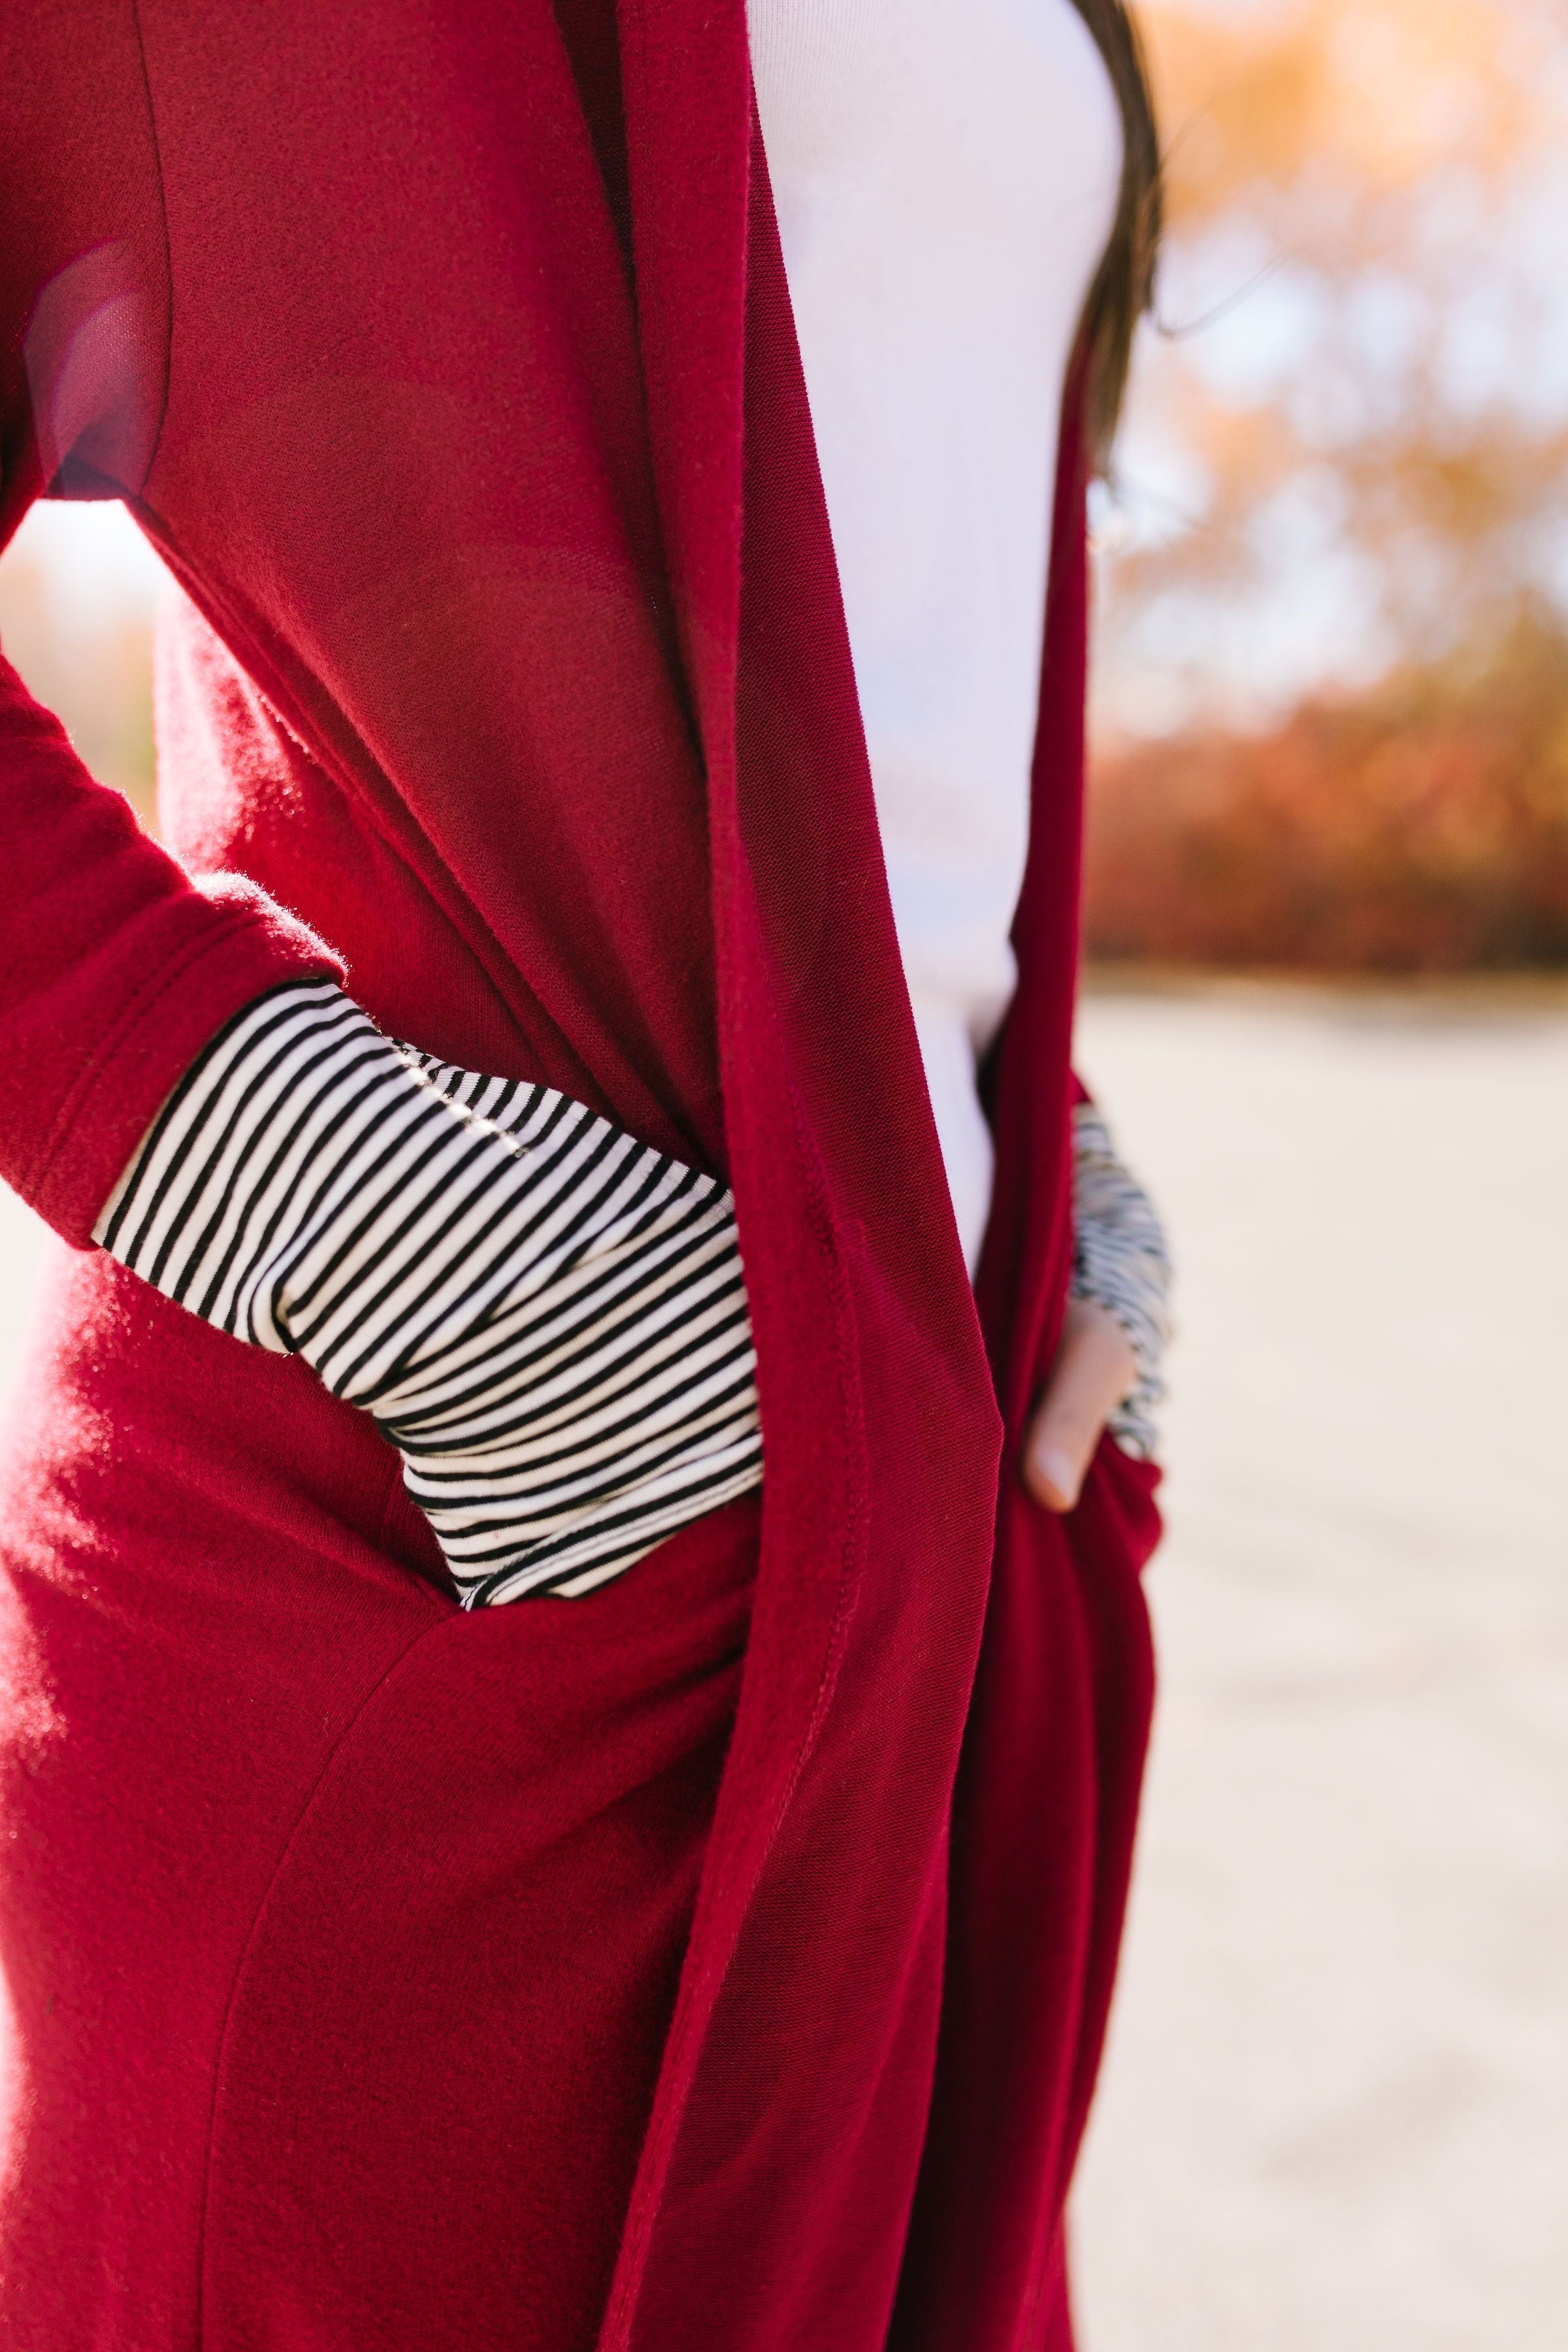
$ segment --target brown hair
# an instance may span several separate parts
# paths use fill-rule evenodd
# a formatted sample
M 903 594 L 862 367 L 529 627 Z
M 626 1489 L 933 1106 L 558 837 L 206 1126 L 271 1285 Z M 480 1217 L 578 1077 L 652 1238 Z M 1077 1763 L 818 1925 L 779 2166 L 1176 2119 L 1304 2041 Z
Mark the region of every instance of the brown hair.
M 1152 99 L 1142 41 L 1124 0 L 1072 0 L 1104 57 L 1120 104 L 1123 127 L 1123 165 L 1118 209 L 1111 235 L 1086 301 L 1082 329 L 1089 347 L 1088 428 L 1097 462 L 1105 464 L 1121 406 L 1135 326 L 1151 303 L 1163 209 L 1161 161 Z

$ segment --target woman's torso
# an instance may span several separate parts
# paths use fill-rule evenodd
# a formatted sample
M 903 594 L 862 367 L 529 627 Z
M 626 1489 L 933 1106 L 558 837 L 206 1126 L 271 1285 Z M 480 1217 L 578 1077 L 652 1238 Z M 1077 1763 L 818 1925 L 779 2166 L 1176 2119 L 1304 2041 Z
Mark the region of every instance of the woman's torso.
M 447 1057 L 562 1086 L 658 1144 L 734 1172 L 766 1377 L 769 1471 L 743 1695 L 719 1801 L 715 1891 L 692 1942 L 683 2039 L 668 2065 L 629 2241 L 645 2295 L 700 2305 L 662 2340 L 804 2341 L 848 2284 L 861 2343 L 879 2342 L 921 2145 L 940 1986 L 964 1952 L 944 1931 L 951 1783 L 994 1567 L 1000 1424 L 906 1034 L 780 292 L 758 204 L 747 210 L 744 26 L 704 0 L 625 0 L 637 241 L 636 303 L 558 24 L 566 6 L 196 7 L 191 0 L 93 0 L 85 12 L 19 12 L 0 144 L 27 191 L 5 258 L 20 314 L 51 296 L 28 395 L 42 423 L 97 456 L 96 494 L 129 497 L 195 597 L 167 648 L 162 713 L 166 831 L 194 871 L 250 875 L 346 951 L 353 990 L 378 1017 Z M 121 2050 L 153 2082 L 171 2049 L 216 2067 L 225 2007 L 192 2017 L 181 1929 L 216 1916 L 191 1821 L 245 1840 L 255 1888 L 220 1852 L 226 1968 L 350 1712 L 448 1615 L 386 1448 L 298 1365 L 237 1349 L 97 1259 L 75 1258 L 26 1380 L 5 1501 L 14 1767 L 31 1793 L 35 1833 L 6 1847 L 13 1913 L 37 1926 L 39 2016 L 74 2084 L 87 2049 L 47 1969 L 62 1940 L 84 1957 L 84 2014 L 128 1966 L 102 1887 L 176 1960 Z M 1016 1010 L 1042 1009 L 999 1118 L 1030 1179 L 1005 1342 L 1022 1392 L 1046 1301 L 1059 1294 L 1068 973 L 1029 975 Z M 1038 765 L 1035 833 L 1061 884 L 1036 906 L 1029 940 L 1069 930 L 1081 625 L 1079 508 L 1061 500 L 1051 630 L 1059 740 Z M 83 2178 L 119 2210 L 201 2214 L 200 2114 L 177 2188 L 161 2147 L 142 2171 L 84 2145 Z M 1004 1646 L 1005 1659 L 1079 1659 L 1058 1532 L 1035 1524 L 1014 1590 L 1066 1615 Z M 84 2331 L 128 2286 L 109 2225 L 58 2197 Z M 1031 1872 L 1061 1918 L 1082 1897 L 1079 1847 L 1042 1881 L 1037 1782 L 1022 1775 Z M 745 2196 L 729 2123 L 768 2118 L 768 2193 Z M 37 1892 L 53 1850 L 79 1910 L 57 1914 Z M 283 1760 L 258 1790 L 247 1709 Z M 823 2159 L 822 2084 L 849 2180 Z M 219 1715 L 234 1777 L 204 1778 Z M 1050 1719 L 1083 1719 L 1077 1686 Z
M 899 942 L 960 1234 L 973 1270 L 991 1200 L 993 1144 L 975 1094 L 976 1062 L 992 1042 L 1016 984 L 1010 935 L 1026 863 L 1052 489 L 1064 378 L 1083 303 L 1111 226 L 1121 167 L 1121 113 L 1100 53 L 1070 0 L 748 0 L 756 94 L 834 539 Z

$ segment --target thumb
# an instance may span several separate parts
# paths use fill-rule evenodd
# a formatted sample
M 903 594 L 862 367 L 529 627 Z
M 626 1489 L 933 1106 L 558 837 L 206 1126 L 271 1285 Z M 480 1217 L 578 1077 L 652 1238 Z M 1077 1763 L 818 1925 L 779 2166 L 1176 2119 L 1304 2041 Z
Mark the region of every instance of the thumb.
M 1044 1507 L 1058 1513 L 1073 1509 L 1107 1417 L 1137 1381 L 1137 1361 L 1126 1333 L 1108 1310 L 1087 1299 L 1070 1303 L 1057 1359 L 1032 1422 L 1024 1452 L 1023 1474 L 1027 1489 Z

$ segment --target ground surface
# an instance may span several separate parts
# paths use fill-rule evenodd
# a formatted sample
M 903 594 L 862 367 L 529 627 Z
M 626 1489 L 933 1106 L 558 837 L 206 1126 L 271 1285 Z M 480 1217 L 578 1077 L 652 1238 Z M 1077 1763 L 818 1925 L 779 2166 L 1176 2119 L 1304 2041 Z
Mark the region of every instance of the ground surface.
M 1184 1276 L 1168 1429 L 1170 1539 L 1151 1575 L 1164 1682 L 1131 1934 L 1109 2064 L 1077 2201 L 1084 2352 L 1561 2352 L 1568 2335 L 1568 997 L 1356 998 L 1246 991 L 1090 997 L 1080 1025 L 1079 1061 L 1166 1203 Z
M 1152 1574 L 1164 1687 L 1123 1986 L 1076 2216 L 1084 2352 L 1560 2352 L 1568 2339 L 1568 995 L 1413 999 L 1244 990 L 1093 994 L 1081 1022 L 1080 1063 L 1167 1208 L 1182 1266 L 1182 1327 L 1168 1424 L 1170 1538 Z M 9 1369 L 37 1242 L 30 1219 L 0 1193 L 0 1381 Z

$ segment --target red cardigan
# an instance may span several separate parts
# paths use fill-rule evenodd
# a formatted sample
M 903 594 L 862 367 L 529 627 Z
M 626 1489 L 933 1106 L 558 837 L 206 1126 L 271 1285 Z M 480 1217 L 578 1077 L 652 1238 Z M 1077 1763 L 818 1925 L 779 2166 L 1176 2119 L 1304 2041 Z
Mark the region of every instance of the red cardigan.
M 142 836 L 8 670 L 0 674 L 0 783 L 6 813 L 0 1025 L 0 1171 L 77 1245 L 163 1091 L 225 1015 L 289 971 L 335 967 L 382 1024 L 448 1059 L 559 1087 L 733 1183 L 758 1343 L 768 1477 L 742 1693 L 599 2342 L 606 2347 L 1006 2352 L 1068 2342 L 1060 2212 L 1097 2062 L 1118 1940 L 1152 1684 L 1138 1572 L 1153 1539 L 1152 1474 L 1103 1445 L 1079 1511 L 1059 1524 L 1024 1498 L 1016 1451 L 1055 1337 L 1065 1284 L 1086 613 L 1079 436 L 1064 434 L 1016 1003 L 992 1069 L 999 1180 L 975 1303 L 959 1253 L 898 958 L 829 536 L 749 87 L 743 0 L 45 0 L 10 13 L 0 79 L 0 535 L 37 496 L 123 496 L 188 593 L 159 663 L 161 803 L 171 856 Z M 223 1341 L 90 1254 L 64 1262 L 8 1476 L 8 1795 L 19 1876 L 4 1915 L 22 2063 L 12 2127 L 47 2149 L 14 2222 L 28 2287 L 6 2344 L 185 2343 L 135 2321 L 197 2264 L 197 2110 L 262 1872 L 225 1822 L 297 1811 L 343 1723 L 447 1604 L 432 1545 L 372 1431 L 302 1370 Z M 218 1655 L 233 1629 L 172 1605 L 128 1683 L 123 1639 L 192 1531 L 248 1592 L 309 1591 L 327 1559 L 353 1585 L 352 1608 L 256 1616 L 279 1706 L 240 1763 Z M 80 2081 L 110 2047 L 166 2032 L 146 1961 L 161 1933 L 111 1860 L 153 1819 L 169 1855 L 202 1857 L 184 1933 L 216 1956 L 166 2075 Z M 208 2290 L 200 2341 L 236 2346 Z

